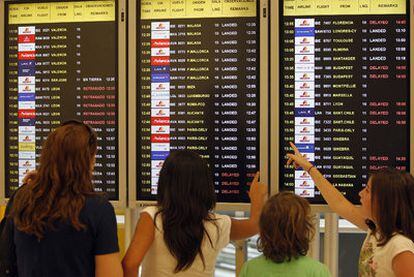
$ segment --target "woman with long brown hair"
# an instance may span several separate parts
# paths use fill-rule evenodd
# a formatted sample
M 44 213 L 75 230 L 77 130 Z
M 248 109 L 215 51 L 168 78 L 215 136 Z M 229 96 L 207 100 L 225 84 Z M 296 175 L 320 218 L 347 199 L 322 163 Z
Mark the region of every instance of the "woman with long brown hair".
M 365 188 L 359 193 L 360 197 L 361 207 L 354 206 L 320 173 L 318 169 L 305 158 L 301 154 L 293 143 L 291 143 L 294 153 L 288 154 L 288 164 L 293 163 L 295 167 L 299 167 L 308 172 L 331 209 L 342 217 L 351 222 L 368 233 L 361 250 L 359 262 L 359 276 L 364 277 L 372 276 L 403 277 L 414 276 L 414 178 L 410 173 L 388 168 L 375 172 L 371 175 Z
M 49 134 L 43 146 L 37 171 L 28 184 L 23 186 L 15 195 L 11 210 L 11 215 L 14 226 L 14 241 L 16 250 L 18 273 L 19 277 L 50 276 L 122 276 L 122 269 L 120 263 L 115 214 L 112 206 L 105 197 L 93 191 L 92 176 L 97 148 L 97 138 L 95 133 L 89 126 L 77 121 L 68 121 Z
M 251 200 L 251 218 L 243 220 L 238 220 L 212 212 L 216 203 L 216 198 L 212 176 L 206 161 L 202 159 L 200 155 L 187 150 L 179 150 L 171 153 L 163 164 L 158 183 L 157 206 L 147 207 L 141 212 L 141 216 L 137 224 L 135 234 L 123 260 L 124 277 L 137 277 L 138 269 L 142 262 L 142 276 L 147 277 L 179 276 L 198 277 L 210 277 L 214 275 L 216 257 L 223 248 L 232 240 L 244 239 L 257 233 L 259 215 L 267 193 L 267 187 L 259 182 L 259 173 L 256 174 L 250 187 L 249 196 Z

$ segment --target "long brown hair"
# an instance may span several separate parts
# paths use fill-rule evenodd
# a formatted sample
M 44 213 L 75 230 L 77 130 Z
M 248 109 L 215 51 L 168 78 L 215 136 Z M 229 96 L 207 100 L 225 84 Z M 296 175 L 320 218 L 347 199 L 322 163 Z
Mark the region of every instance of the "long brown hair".
M 314 221 L 310 211 L 310 206 L 308 202 L 302 198 L 290 192 L 281 192 L 269 198 L 263 207 L 259 222 L 260 230 L 260 236 L 258 242 L 258 248 L 266 258 L 278 263 L 289 261 L 306 255 L 309 249 L 309 244 L 314 234 Z
M 172 152 L 165 161 L 161 170 L 158 186 L 158 199 L 159 211 L 156 215 L 156 218 L 159 214 L 162 218 L 163 234 L 164 241 L 171 255 L 175 258 L 177 262 L 174 273 L 184 271 L 192 266 L 195 259 L 199 254 L 204 266 L 205 266 L 204 256 L 202 250 L 203 239 L 207 239 L 212 247 L 214 247 L 212 240 L 204 225 L 206 221 L 212 222 L 219 231 L 214 219 L 211 215 L 210 211 L 215 207 L 216 197 L 211 173 L 207 164 L 199 155 L 193 152 L 185 150 L 180 151 Z
M 14 223 L 17 229 L 28 234 L 33 234 L 40 240 L 47 230 L 53 230 L 54 222 L 59 220 L 70 222 L 75 229 L 79 230 L 86 227 L 79 221 L 79 214 L 85 203 L 86 196 L 94 193 L 92 181 L 92 168 L 97 148 L 97 138 L 95 133 L 89 126 L 77 121 L 68 121 L 50 133 L 46 141 L 44 142 L 36 175 L 29 185 L 23 186 L 16 194 L 11 212 Z
M 371 184 L 371 212 L 376 224 L 369 227 L 378 235 L 378 245 L 383 246 L 397 233 L 401 234 L 414 241 L 414 179 L 412 175 L 406 172 L 397 170 L 392 168 L 386 168 L 372 174 L 370 178 Z

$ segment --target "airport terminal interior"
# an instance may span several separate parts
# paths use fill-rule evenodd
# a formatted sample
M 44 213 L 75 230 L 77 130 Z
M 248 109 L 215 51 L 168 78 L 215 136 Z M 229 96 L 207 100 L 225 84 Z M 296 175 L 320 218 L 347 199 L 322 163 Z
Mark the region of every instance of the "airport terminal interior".
M 308 255 L 326 265 L 333 276 L 345 277 L 358 275 L 358 258 L 366 233 L 332 211 L 307 170 L 286 165 L 288 153 L 292 152 L 290 142 L 353 204 L 360 205 L 360 191 L 366 187 L 370 174 L 387 166 L 413 173 L 412 121 L 411 78 L 412 2 L 402 0 L 176 0 L 22 1 L 0 0 L 0 84 L 3 94 L 0 98 L 0 192 L 1 216 L 9 198 L 23 183 L 24 176 L 37 168 L 42 145 L 50 132 L 67 120 L 78 120 L 92 127 L 99 137 L 93 177 L 94 190 L 106 193 L 116 211 L 120 249 L 123 256 L 131 240 L 141 211 L 145 206 L 156 204 L 158 179 L 163 162 L 171 152 L 184 149 L 198 152 L 211 169 L 217 201 L 216 212 L 238 218 L 249 217 L 249 187 L 256 172 L 260 171 L 260 181 L 268 185 L 268 195 L 287 190 L 308 200 L 316 220 L 316 230 Z M 260 255 L 256 236 L 246 240 L 232 242 L 218 255 L 215 272 L 216 277 L 237 276 L 244 262 Z

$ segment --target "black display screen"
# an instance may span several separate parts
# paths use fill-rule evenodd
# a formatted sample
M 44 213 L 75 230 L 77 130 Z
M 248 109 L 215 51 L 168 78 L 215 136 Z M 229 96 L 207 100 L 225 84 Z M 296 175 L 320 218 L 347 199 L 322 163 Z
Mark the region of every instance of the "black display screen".
M 6 2 L 5 47 L 5 146 L 6 159 L 5 178 L 6 198 L 22 184 L 22 179 L 27 172 L 36 168 L 43 143 L 49 133 L 66 120 L 75 119 L 91 125 L 98 134 L 98 148 L 93 181 L 97 191 L 107 192 L 111 200 L 118 200 L 118 88 L 117 83 L 118 69 L 117 65 L 118 49 L 116 6 L 115 1 L 59 2 Z
M 283 15 L 280 20 L 280 123 L 280 190 L 294 190 L 296 194 L 306 197 L 312 204 L 324 204 L 324 201 L 309 175 L 304 170 L 294 170 L 286 165 L 285 154 L 291 150 L 287 142 L 293 141 L 299 149 L 352 203 L 359 204 L 358 192 L 366 185 L 370 172 L 389 166 L 409 171 L 409 112 L 410 100 L 409 69 L 410 64 L 409 49 L 409 3 L 405 1 L 342 1 L 336 0 L 318 4 L 308 1 L 281 1 Z
M 163 162 L 171 151 L 186 149 L 195 151 L 207 160 L 211 169 L 218 201 L 223 202 L 248 202 L 247 189 L 255 173 L 259 168 L 259 22 L 257 14 L 257 2 L 253 0 L 227 1 L 174 1 L 163 0 L 159 1 L 142 1 L 137 12 L 137 86 L 137 200 L 155 200 L 159 173 Z

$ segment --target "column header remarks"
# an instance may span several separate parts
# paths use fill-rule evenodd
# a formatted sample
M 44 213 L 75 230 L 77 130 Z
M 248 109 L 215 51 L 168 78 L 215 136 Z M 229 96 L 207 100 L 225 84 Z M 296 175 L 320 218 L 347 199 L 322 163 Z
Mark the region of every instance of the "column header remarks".
M 283 12 L 284 16 L 298 16 L 305 15 L 303 16 L 314 15 L 347 15 L 390 14 L 406 14 L 406 0 L 361 0 L 357 1 L 339 0 L 284 0 L 283 5 Z
M 147 0 L 141 1 L 141 19 L 174 19 L 197 18 L 212 18 L 235 17 L 256 17 L 256 7 L 257 3 L 256 0 L 161 0 L 157 1 Z
M 9 24 L 22 24 L 45 23 L 57 23 L 80 22 L 115 21 L 115 0 L 110 1 L 97 1 L 75 2 L 61 2 L 39 3 L 32 3 L 10 4 L 9 7 Z

